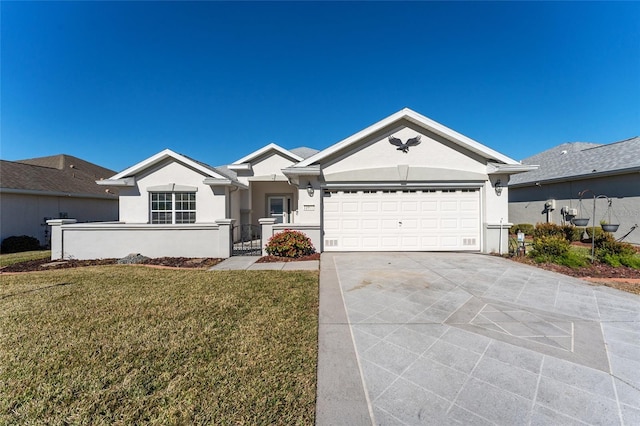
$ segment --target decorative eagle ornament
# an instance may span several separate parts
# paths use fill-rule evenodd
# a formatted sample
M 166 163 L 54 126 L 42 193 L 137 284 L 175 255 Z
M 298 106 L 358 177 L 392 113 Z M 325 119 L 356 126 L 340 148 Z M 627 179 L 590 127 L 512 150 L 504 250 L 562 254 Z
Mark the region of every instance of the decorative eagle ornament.
M 408 139 L 406 143 L 402 143 L 400 139 L 390 136 L 388 139 L 390 144 L 398 147 L 396 149 L 401 151 L 404 153 L 408 153 L 409 147 L 416 146 L 421 143 L 420 139 L 422 139 L 420 135 L 416 136 L 416 137 Z

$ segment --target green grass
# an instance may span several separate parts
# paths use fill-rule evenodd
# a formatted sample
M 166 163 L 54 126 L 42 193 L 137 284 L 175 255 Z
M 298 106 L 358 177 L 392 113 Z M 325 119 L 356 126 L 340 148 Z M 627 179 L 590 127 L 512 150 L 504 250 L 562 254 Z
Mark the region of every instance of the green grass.
M 38 251 L 31 251 L 15 253 L 5 254 L 0 254 L 0 267 L 6 266 L 27 261 L 36 260 L 47 258 L 51 257 L 51 250 L 40 250 Z
M 219 272 L 161 270 L 142 267 L 113 265 L 5 276 L 0 283 L 0 424 L 314 424 L 317 347 L 318 272 L 241 271 Z

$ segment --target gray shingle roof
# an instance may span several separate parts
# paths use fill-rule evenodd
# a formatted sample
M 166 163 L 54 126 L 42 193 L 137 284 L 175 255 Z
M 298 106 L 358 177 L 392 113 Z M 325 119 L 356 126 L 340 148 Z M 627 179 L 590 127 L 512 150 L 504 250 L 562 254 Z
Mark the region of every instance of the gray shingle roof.
M 117 189 L 111 187 L 109 193 L 105 192 L 107 188 L 98 185 L 94 182 L 112 176 L 116 172 L 72 156 L 62 154 L 60 155 L 15 161 L 0 160 L 0 187 L 4 189 L 45 192 L 95 196 L 101 198 L 117 198 Z
M 519 174 L 513 175 L 510 180 L 509 186 L 532 184 L 538 182 L 558 180 L 568 180 L 574 178 L 581 178 L 604 174 L 618 173 L 627 170 L 640 170 L 640 136 L 609 144 L 600 144 L 576 142 L 563 144 L 525 159 L 521 163 L 531 165 L 540 165 L 539 169 Z
M 304 159 L 308 158 L 315 154 L 319 152 L 319 150 L 307 147 L 299 147 L 289 150 L 289 151 L 298 156 L 303 158 Z

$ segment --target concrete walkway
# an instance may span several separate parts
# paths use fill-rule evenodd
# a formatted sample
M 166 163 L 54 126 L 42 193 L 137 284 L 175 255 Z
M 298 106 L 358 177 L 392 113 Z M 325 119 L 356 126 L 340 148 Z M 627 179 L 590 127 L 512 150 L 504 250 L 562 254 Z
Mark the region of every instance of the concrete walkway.
M 575 424 L 640 425 L 640 297 L 492 256 L 458 253 L 323 253 L 320 276 L 320 297 L 317 424 L 382 425 L 454 424 L 475 425 L 556 425 Z
M 233 256 L 210 268 L 209 271 L 234 270 L 282 270 L 286 271 L 299 270 L 318 270 L 319 265 L 319 261 L 315 260 L 309 261 L 280 262 L 262 263 L 255 263 L 261 256 Z

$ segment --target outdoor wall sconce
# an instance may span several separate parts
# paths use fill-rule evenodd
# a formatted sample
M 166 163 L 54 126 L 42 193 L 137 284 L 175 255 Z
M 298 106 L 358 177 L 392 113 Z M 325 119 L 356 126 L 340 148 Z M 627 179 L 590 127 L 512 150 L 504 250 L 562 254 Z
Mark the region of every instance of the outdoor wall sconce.
M 315 192 L 313 187 L 311 183 L 312 182 L 309 182 L 306 188 L 308 193 L 309 197 L 313 197 L 314 193 Z
M 495 192 L 497 196 L 500 196 L 502 194 L 503 188 L 500 178 L 495 182 L 494 186 Z

